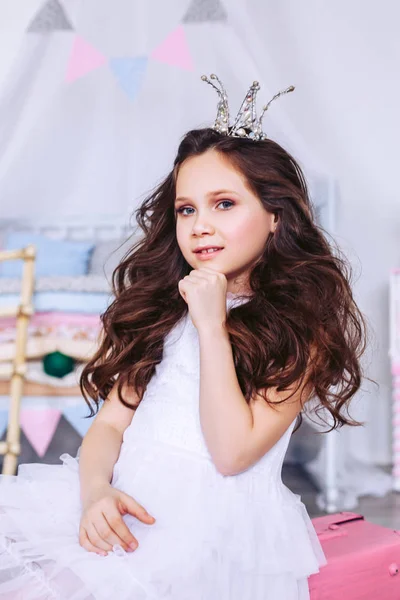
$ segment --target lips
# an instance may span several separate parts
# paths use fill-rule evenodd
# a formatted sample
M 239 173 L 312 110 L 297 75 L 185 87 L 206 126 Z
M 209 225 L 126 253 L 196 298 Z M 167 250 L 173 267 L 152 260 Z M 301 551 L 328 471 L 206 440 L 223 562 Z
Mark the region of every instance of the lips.
M 223 248 L 221 247 L 211 247 L 211 246 L 208 248 L 216 248 L 216 250 L 208 252 L 207 251 L 203 252 L 199 251 L 195 252 L 198 261 L 209 261 L 214 259 L 222 252 Z
M 214 249 L 219 250 L 223 249 L 222 247 L 214 246 L 208 245 L 210 246 L 199 247 L 197 248 L 192 252 L 197 253 L 201 253 L 204 251 Z

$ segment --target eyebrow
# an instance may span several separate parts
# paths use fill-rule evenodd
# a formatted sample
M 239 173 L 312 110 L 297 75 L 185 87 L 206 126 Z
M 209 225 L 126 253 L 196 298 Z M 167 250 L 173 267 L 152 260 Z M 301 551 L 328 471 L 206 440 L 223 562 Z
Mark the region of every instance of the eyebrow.
M 211 191 L 206 194 L 207 198 L 211 198 L 218 195 L 223 194 L 232 194 L 237 196 L 240 195 L 236 192 L 232 190 L 220 189 L 222 190 Z M 186 197 L 181 196 L 181 197 L 176 198 L 175 203 L 176 204 L 180 203 L 181 202 L 192 202 L 192 198 Z

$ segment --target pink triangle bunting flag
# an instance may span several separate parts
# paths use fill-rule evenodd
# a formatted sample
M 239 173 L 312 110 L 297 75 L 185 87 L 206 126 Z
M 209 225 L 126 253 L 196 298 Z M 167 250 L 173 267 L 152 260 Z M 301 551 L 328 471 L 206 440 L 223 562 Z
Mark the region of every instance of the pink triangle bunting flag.
M 22 409 L 20 418 L 21 428 L 30 443 L 36 452 L 40 457 L 44 456 L 57 428 L 61 415 L 61 411 L 56 409 Z
M 77 79 L 98 68 L 107 64 L 107 58 L 85 40 L 77 35 L 74 41 L 67 69 L 66 80 L 69 83 Z
M 187 70 L 193 71 L 194 67 L 187 42 L 183 26 L 178 26 L 151 54 L 151 58 L 158 61 Z

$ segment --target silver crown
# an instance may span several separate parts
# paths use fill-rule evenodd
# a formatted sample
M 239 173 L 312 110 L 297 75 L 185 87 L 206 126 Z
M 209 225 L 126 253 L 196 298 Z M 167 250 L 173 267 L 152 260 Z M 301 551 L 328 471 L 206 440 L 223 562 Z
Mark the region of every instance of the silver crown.
M 268 109 L 271 103 L 281 95 L 294 91 L 294 86 L 291 86 L 275 95 L 263 108 L 261 115 L 257 119 L 256 110 L 256 96 L 260 86 L 259 81 L 254 81 L 250 87 L 243 101 L 232 126 L 229 123 L 229 113 L 228 98 L 222 83 L 215 74 L 211 74 L 209 79 L 206 75 L 202 75 L 201 79 L 211 85 L 217 92 L 219 96 L 219 101 L 217 107 L 217 114 L 213 129 L 220 133 L 234 137 L 249 138 L 253 140 L 260 140 L 267 139 L 267 135 L 262 130 L 262 121 L 264 114 Z M 215 85 L 212 80 L 218 81 L 219 87 Z

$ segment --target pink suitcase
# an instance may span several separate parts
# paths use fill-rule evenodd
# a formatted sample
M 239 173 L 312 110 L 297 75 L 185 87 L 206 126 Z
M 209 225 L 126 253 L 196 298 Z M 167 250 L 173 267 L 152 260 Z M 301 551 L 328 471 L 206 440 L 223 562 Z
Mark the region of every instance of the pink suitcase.
M 342 512 L 312 519 L 312 521 L 326 556 L 328 564 L 320 569 L 319 573 L 309 578 L 310 600 L 400 600 L 400 531 L 380 526 L 366 521 L 362 515 L 350 512 Z

